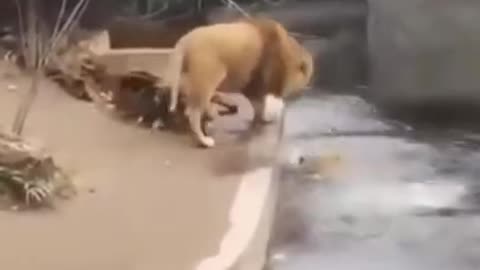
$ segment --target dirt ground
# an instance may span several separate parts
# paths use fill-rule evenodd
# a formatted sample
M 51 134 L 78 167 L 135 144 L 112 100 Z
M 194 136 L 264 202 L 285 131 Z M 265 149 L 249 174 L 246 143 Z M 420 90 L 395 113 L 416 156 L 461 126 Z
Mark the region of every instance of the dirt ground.
M 219 242 L 228 226 L 228 212 L 247 156 L 245 142 L 236 142 L 239 132 L 245 129 L 251 114 L 249 107 L 241 106 L 239 116 L 222 119 L 217 128 L 218 145 L 215 149 L 203 150 L 193 147 L 191 139 L 185 134 L 178 135 L 167 131 L 152 131 L 117 121 L 102 113 L 91 104 L 72 99 L 50 82 L 44 82 L 25 129 L 25 135 L 47 147 L 52 153 L 57 162 L 70 174 L 78 187 L 78 195 L 70 201 L 60 203 L 54 211 L 30 212 L 24 213 L 0 212 L 0 238 L 3 244 L 0 260 L 2 269 L 29 270 L 33 269 L 46 270 L 145 270 L 156 269 L 175 270 L 192 269 L 198 261 L 217 252 Z M 0 82 L 0 126 L 9 127 L 26 81 L 17 79 L 11 75 L 2 75 Z M 8 84 L 15 84 L 18 89 L 12 89 Z

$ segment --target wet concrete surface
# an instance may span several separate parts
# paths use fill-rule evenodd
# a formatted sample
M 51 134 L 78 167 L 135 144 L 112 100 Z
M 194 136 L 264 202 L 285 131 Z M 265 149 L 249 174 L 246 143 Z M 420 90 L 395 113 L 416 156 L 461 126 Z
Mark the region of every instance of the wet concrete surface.
M 479 194 L 480 158 L 480 137 L 478 133 L 453 128 L 419 129 L 402 123 L 384 119 L 368 104 L 355 96 L 306 96 L 290 106 L 285 119 L 285 134 L 278 204 L 269 251 L 269 262 L 265 269 L 274 270 L 309 270 L 313 269 L 364 270 L 395 270 L 400 269 L 423 270 L 467 270 L 480 268 L 480 198 Z

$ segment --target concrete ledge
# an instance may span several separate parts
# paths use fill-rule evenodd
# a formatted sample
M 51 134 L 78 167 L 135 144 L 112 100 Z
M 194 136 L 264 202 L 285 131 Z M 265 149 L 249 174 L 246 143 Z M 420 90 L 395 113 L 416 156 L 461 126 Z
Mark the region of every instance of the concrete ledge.
M 230 213 L 230 227 L 222 240 L 218 254 L 203 260 L 197 265 L 196 270 L 222 270 L 233 269 L 237 270 L 244 269 L 261 269 L 265 257 L 266 241 L 256 241 L 259 240 L 268 239 L 270 224 L 265 220 L 270 220 L 273 207 L 270 207 L 274 191 L 272 177 L 272 168 L 262 168 L 246 174 L 243 178 L 232 206 Z
M 4 269 L 28 270 L 34 268 L 55 270 L 79 268 L 83 269 L 128 270 L 133 268 L 142 270 L 159 269 L 185 270 L 198 269 L 227 269 L 242 264 L 248 260 L 252 263 L 261 264 L 261 258 L 250 255 L 256 249 L 261 256 L 264 249 L 260 244 L 253 250 L 252 245 L 259 239 L 266 239 L 269 226 L 262 226 L 272 189 L 272 158 L 278 143 L 278 127 L 273 125 L 243 142 L 241 134 L 251 115 L 245 111 L 219 125 L 218 141 L 223 145 L 207 152 L 192 147 L 190 137 L 166 132 L 153 132 L 115 121 L 100 113 L 91 105 L 71 99 L 50 83 L 44 82 L 26 129 L 26 136 L 41 139 L 63 168 L 72 174 L 79 189 L 78 197 L 50 213 L 40 214 L 31 213 L 17 214 L 1 212 L 0 236 L 10 246 L 0 256 Z M 22 92 L 27 87 L 26 80 L 16 79 L 19 91 L 2 92 L 0 102 L 2 110 L 0 124 L 8 125 Z M 245 161 L 248 167 L 228 174 L 221 174 L 226 161 L 237 164 Z M 18 260 L 18 253 L 30 258 L 29 260 Z M 43 248 L 47 242 L 49 249 Z
M 274 125 L 267 128 L 249 143 L 249 160 L 254 165 L 258 162 L 265 165 L 249 170 L 242 176 L 240 185 L 230 210 L 229 219 L 230 225 L 221 242 L 218 253 L 201 261 L 195 269 L 200 270 L 261 270 L 265 263 L 268 242 L 272 225 L 278 188 L 274 164 L 280 137 L 280 125 Z

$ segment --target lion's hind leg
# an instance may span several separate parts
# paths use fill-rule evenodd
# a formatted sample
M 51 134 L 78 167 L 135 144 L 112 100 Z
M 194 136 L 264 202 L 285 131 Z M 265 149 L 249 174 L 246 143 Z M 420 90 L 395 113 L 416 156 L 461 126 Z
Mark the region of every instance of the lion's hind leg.
M 187 109 L 186 113 L 188 117 L 191 129 L 196 139 L 200 144 L 201 146 L 209 148 L 215 146 L 215 140 L 206 134 L 204 126 L 205 121 L 205 116 L 211 116 L 212 112 L 212 106 L 211 102 L 217 88 L 226 77 L 227 72 L 221 64 L 207 65 L 211 68 L 203 68 L 201 77 L 193 77 L 191 80 L 191 84 L 192 88 L 188 91 Z
M 214 146 L 215 144 L 215 140 L 211 137 L 206 135 L 204 132 L 202 117 L 204 112 L 202 108 L 198 106 L 194 106 L 196 107 L 191 107 L 187 109 L 188 111 L 187 110 L 188 117 L 192 131 L 197 140 L 201 145 L 201 146 L 209 148 Z

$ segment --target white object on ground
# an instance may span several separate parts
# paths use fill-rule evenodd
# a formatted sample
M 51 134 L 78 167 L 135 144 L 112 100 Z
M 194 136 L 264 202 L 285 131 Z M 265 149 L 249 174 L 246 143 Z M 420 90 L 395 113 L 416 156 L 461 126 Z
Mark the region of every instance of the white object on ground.
M 18 87 L 14 84 L 9 84 L 7 87 L 7 88 L 9 91 L 13 91 L 17 90 Z

